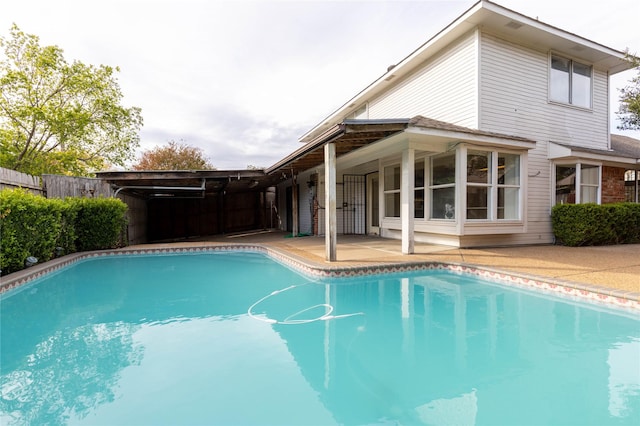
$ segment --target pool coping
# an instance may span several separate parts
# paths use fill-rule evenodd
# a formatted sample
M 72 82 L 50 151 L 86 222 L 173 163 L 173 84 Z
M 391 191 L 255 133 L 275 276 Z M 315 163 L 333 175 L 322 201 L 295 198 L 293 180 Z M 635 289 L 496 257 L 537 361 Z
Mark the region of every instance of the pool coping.
M 75 253 L 60 257 L 5 276 L 0 278 L 0 294 L 22 286 L 45 275 L 82 260 L 106 256 L 210 252 L 223 251 L 247 251 L 263 253 L 280 262 L 308 276 L 319 278 L 332 278 L 349 277 L 428 270 L 447 270 L 452 272 L 474 275 L 490 281 L 567 297 L 574 300 L 595 302 L 601 304 L 640 312 L 640 293 L 609 288 L 601 286 L 495 269 L 487 267 L 464 263 L 434 261 L 380 262 L 375 265 L 334 265 L 320 264 L 280 249 L 257 243 L 226 243 L 214 245 L 207 244 L 185 247 L 170 247 L 126 248 Z

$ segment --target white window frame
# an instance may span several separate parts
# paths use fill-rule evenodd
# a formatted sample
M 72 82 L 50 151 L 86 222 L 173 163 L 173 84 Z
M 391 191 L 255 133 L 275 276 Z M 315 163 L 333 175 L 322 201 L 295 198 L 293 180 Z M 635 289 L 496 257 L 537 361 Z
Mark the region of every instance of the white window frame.
M 401 179 L 401 163 L 391 163 L 382 166 L 382 180 L 381 184 L 383 195 L 383 202 L 384 210 L 381 218 L 400 219 L 400 206 L 397 212 L 397 216 L 389 216 L 387 210 L 387 195 L 396 194 L 400 197 L 401 188 L 402 184 Z M 386 170 L 389 168 L 397 168 L 399 171 L 399 181 L 398 188 L 386 189 Z
M 461 156 L 463 159 L 464 184 L 461 188 L 465 195 L 465 222 L 470 223 L 489 222 L 494 223 L 521 222 L 523 219 L 523 199 L 524 175 L 523 153 L 506 150 L 487 149 L 486 147 L 468 147 L 462 150 Z M 467 177 L 467 163 L 469 151 L 482 152 L 487 153 L 489 158 L 489 178 L 487 183 L 468 182 Z M 478 187 L 487 188 L 487 217 L 478 219 L 469 219 L 466 214 L 468 207 L 467 187 Z M 498 159 L 501 154 L 508 154 L 518 156 L 519 164 L 518 168 L 519 174 L 518 184 L 498 184 Z M 500 188 L 510 188 L 518 190 L 517 203 L 517 217 L 513 218 L 498 218 L 498 193 Z
M 602 180 L 602 166 L 600 163 L 584 161 L 557 161 L 553 163 L 552 196 L 552 205 L 558 204 L 556 200 L 556 193 L 557 189 L 556 187 L 557 179 L 556 174 L 558 166 L 575 167 L 576 173 L 574 185 L 575 187 L 575 202 L 570 204 L 583 204 L 582 197 L 582 191 L 583 187 L 597 187 L 596 204 L 601 204 Z M 597 181 L 596 185 L 584 183 L 582 181 L 582 165 L 586 165 L 598 168 Z
M 459 150 L 442 154 L 439 154 L 429 157 L 428 188 L 428 198 L 427 202 L 429 207 L 427 212 L 425 212 L 425 219 L 432 221 L 456 221 L 456 201 L 452 204 L 450 212 L 450 217 L 448 216 L 445 210 L 445 217 L 433 217 L 433 191 L 439 189 L 453 188 L 454 192 L 454 201 L 457 197 L 456 194 L 457 190 L 456 185 L 458 178 L 457 171 L 459 167 L 458 157 L 460 156 Z M 450 183 L 434 185 L 433 182 L 433 172 L 434 168 L 433 163 L 434 160 L 446 156 L 453 156 L 454 160 L 454 172 L 453 176 L 454 180 Z
M 426 192 L 427 184 L 427 166 L 425 157 L 415 159 L 415 165 L 414 169 L 416 174 L 419 169 L 417 165 L 421 163 L 422 165 L 422 171 L 423 175 L 422 178 L 423 186 L 414 186 L 414 211 L 413 215 L 414 219 L 421 221 L 426 220 L 429 216 L 426 210 L 427 206 L 427 196 Z M 415 212 L 416 214 L 417 205 L 416 201 L 419 198 L 415 195 L 418 191 L 422 191 L 422 199 L 423 217 L 416 217 Z M 414 183 L 418 180 L 414 178 Z
M 592 110 L 593 106 L 593 84 L 594 76 L 593 65 L 579 60 L 575 60 L 570 57 L 552 52 L 550 52 L 548 62 L 548 101 L 551 103 L 570 106 L 583 109 Z M 569 62 L 569 68 L 568 75 L 569 79 L 567 88 L 568 92 L 568 102 L 552 98 L 552 73 L 553 67 L 552 63 L 554 57 L 565 60 Z M 581 105 L 574 103 L 573 88 L 574 65 L 575 63 L 589 68 L 590 72 L 589 81 L 590 79 L 589 92 L 589 101 L 587 106 Z

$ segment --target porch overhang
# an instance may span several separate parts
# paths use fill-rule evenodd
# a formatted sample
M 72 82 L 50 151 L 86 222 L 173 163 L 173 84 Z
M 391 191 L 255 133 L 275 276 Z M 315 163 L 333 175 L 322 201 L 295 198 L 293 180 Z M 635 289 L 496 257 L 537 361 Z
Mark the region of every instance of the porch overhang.
M 268 174 L 281 172 L 297 174 L 304 171 L 318 166 L 324 163 L 324 145 L 335 142 L 336 150 L 336 157 L 338 157 L 405 130 L 411 119 L 385 119 L 383 120 L 346 120 L 331 128 L 264 171 Z
M 537 145 L 534 140 L 522 137 L 478 130 L 420 116 L 409 118 L 373 120 L 346 120 L 323 133 L 274 165 L 264 170 L 268 174 L 274 174 L 279 172 L 296 174 L 324 164 L 324 145 L 334 143 L 336 147 L 336 157 L 338 158 L 375 143 L 385 140 L 391 140 L 392 136 L 404 133 L 409 137 L 418 136 L 428 136 L 431 140 L 441 142 L 454 142 L 471 143 L 479 145 L 501 146 L 512 149 L 533 149 Z
M 640 158 L 614 149 L 607 150 L 593 149 L 573 146 L 556 142 L 550 142 L 548 156 L 549 160 L 562 160 L 573 161 L 588 160 L 602 162 L 606 164 L 621 167 L 634 167 L 640 165 Z

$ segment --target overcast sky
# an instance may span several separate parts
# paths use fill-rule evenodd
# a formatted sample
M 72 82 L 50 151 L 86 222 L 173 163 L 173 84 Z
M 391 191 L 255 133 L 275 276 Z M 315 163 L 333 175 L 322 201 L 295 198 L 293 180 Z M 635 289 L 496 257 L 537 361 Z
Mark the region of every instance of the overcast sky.
M 141 150 L 174 140 L 202 148 L 212 164 L 219 169 L 242 169 L 249 165 L 267 167 L 299 147 L 298 138 L 384 73 L 388 65 L 397 63 L 474 4 L 476 0 L 357 1 L 137 0 L 4 0 L 0 6 L 0 32 L 5 38 L 13 22 L 24 32 L 40 36 L 41 45 L 59 45 L 68 61 L 76 59 L 88 64 L 120 66 L 118 77 L 124 96 L 124 105 L 141 107 L 144 121 L 141 137 Z M 640 53 L 640 32 L 637 27 L 640 14 L 640 0 L 610 0 L 606 2 L 591 0 L 497 0 L 498 4 L 615 49 Z M 629 71 L 612 77 L 612 115 L 617 108 L 618 90 L 635 74 Z M 640 138 L 640 132 L 620 132 L 612 122 L 614 132 Z

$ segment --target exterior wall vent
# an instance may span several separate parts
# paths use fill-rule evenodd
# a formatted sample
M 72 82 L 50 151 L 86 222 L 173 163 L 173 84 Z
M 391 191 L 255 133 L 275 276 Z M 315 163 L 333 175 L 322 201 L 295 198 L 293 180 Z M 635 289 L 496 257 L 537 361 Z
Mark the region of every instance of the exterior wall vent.
M 524 25 L 514 21 L 511 21 L 505 25 L 507 27 L 516 30 L 522 27 Z

